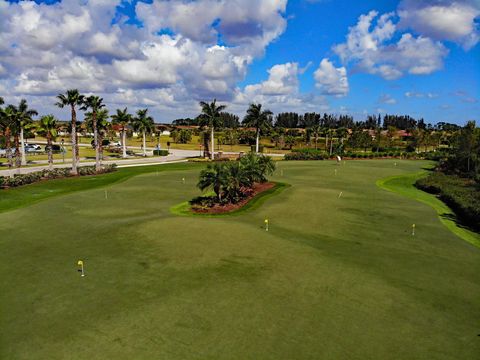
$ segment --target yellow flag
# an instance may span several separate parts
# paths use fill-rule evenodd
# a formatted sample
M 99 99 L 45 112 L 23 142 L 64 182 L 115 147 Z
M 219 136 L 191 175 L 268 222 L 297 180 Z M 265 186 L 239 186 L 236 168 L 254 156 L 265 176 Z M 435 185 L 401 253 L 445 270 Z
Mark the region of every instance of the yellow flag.
M 268 223 L 269 222 L 268 219 L 265 219 L 265 223 Z
M 83 266 L 83 261 L 81 260 L 78 261 L 78 266 Z

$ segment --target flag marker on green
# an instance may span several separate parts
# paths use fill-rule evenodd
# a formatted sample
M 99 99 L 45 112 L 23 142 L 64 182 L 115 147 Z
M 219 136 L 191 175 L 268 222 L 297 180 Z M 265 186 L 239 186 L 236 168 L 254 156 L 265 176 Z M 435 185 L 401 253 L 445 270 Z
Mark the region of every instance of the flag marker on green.
M 85 276 L 84 269 L 84 264 L 82 260 L 78 260 L 77 265 L 80 267 L 79 270 L 81 272 L 81 276 L 83 277 Z

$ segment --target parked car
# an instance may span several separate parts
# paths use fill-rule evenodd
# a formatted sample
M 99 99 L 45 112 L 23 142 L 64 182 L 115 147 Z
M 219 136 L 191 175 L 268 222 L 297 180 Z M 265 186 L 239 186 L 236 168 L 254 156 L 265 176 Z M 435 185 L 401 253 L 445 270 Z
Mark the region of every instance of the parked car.
M 40 145 L 36 144 L 26 144 L 25 147 L 25 151 L 28 152 L 37 152 L 42 151 L 42 149 Z
M 61 151 L 61 146 L 56 144 L 53 144 L 52 147 L 52 152 L 55 153 L 60 153 Z M 45 147 L 45 152 L 48 152 L 49 148 L 49 147 L 47 144 Z

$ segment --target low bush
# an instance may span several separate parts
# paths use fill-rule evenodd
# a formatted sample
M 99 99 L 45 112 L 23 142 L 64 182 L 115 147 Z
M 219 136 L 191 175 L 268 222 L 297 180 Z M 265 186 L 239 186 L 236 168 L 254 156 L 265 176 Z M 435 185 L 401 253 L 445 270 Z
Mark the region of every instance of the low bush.
M 47 180 L 63 178 L 72 176 L 70 172 L 72 170 L 69 168 L 56 168 L 51 170 L 44 170 L 30 173 L 26 174 L 16 174 L 12 177 L 0 177 L 0 188 L 9 188 L 21 186 L 30 184 L 38 182 L 43 180 Z M 116 170 L 116 164 L 112 164 L 110 165 L 106 165 L 97 173 L 94 166 L 87 166 L 78 168 L 78 172 L 80 176 L 92 175 L 105 173 L 112 172 Z
M 168 150 L 153 150 L 153 155 L 156 156 L 168 156 L 169 154 Z
M 448 175 L 437 171 L 425 178 L 421 179 L 416 182 L 416 187 L 422 190 L 436 195 L 453 210 L 461 221 L 475 229 L 480 231 L 480 190 L 473 180 L 460 177 L 456 175 Z

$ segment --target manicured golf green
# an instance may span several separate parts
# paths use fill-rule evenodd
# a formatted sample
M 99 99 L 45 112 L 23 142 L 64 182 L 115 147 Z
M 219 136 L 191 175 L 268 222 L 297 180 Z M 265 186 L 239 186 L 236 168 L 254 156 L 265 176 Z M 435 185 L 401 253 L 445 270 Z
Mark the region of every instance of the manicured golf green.
M 41 195 L 45 191 L 54 190 L 49 183 L 28 186 L 5 195 L 0 214 L 0 359 L 479 359 L 480 344 L 480 249 L 452 233 L 439 219 L 436 210 L 427 204 L 385 190 L 375 185 L 379 179 L 419 172 L 427 162 L 374 160 L 348 162 L 340 167 L 331 161 L 301 162 L 279 162 L 274 180 L 292 185 L 252 209 L 233 216 L 214 217 L 176 216 L 169 209 L 199 194 L 195 186 L 202 164 L 185 164 L 121 170 L 106 177 L 59 180 L 59 194 Z M 85 262 L 85 278 L 76 270 L 79 259 Z M 25 191 L 42 199 L 30 205 Z M 265 218 L 269 218 L 269 232 L 263 228 Z M 76 191 L 69 194 L 69 180 Z M 416 236 L 410 233 L 415 222 Z

